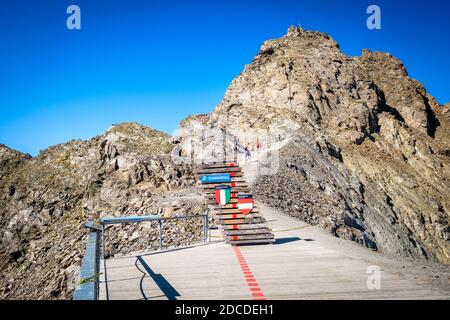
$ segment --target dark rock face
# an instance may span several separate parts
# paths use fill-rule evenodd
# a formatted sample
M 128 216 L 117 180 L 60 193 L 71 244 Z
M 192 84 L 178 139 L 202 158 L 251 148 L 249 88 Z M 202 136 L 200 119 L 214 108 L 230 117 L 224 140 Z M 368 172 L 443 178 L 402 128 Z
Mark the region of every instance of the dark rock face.
M 377 248 L 374 236 L 366 227 L 362 212 L 365 208 L 363 197 L 363 187 L 358 180 L 353 177 L 337 159 L 323 154 L 306 145 L 299 139 L 295 139 L 284 147 L 281 152 L 280 169 L 276 175 L 262 175 L 252 186 L 261 201 L 273 207 L 281 209 L 290 215 L 329 231 L 338 237 L 354 241 L 373 249 Z
M 88 220 L 105 216 L 155 214 L 197 214 L 203 211 L 202 204 L 195 194 L 191 195 L 194 179 L 188 166 L 176 166 L 172 164 L 169 153 L 173 146 L 168 135 L 133 123 L 127 123 L 111 127 L 105 134 L 88 141 L 73 141 L 47 149 L 34 159 L 1 146 L 0 155 L 1 168 L 0 227 L 0 288 L 0 299 L 70 299 L 74 288 L 79 266 L 85 249 L 87 231 L 82 226 Z M 148 223 L 123 227 L 114 227 L 107 234 L 107 254 L 111 256 L 135 250 L 158 248 L 158 229 Z M 189 243 L 200 239 L 200 220 L 187 223 L 175 222 L 167 224 L 164 232 L 166 245 L 179 245 Z
M 291 142 L 282 149 L 280 159 L 280 171 L 274 176 L 261 177 L 254 187 L 260 199 L 304 220 L 324 227 L 339 237 L 354 240 L 369 247 L 386 252 L 450 263 L 450 160 L 448 153 L 450 148 L 449 105 L 439 105 L 416 80 L 410 79 L 403 64 L 390 54 L 365 51 L 358 57 L 349 57 L 341 52 L 337 43 L 326 34 L 291 27 L 287 35 L 264 43 L 258 55 L 230 85 L 223 100 L 208 117 L 202 116 L 200 122 L 195 116 L 185 120 L 182 125 L 186 130 L 185 137 L 197 124 L 207 128 L 223 128 L 240 140 L 254 145 L 259 137 L 267 131 L 275 131 L 279 136 L 291 137 Z

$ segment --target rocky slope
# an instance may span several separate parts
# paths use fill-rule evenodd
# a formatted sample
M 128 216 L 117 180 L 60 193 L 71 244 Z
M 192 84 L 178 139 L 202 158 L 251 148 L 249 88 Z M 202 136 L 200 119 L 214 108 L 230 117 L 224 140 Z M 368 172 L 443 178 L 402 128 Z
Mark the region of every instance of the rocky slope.
M 88 220 L 104 216 L 154 214 L 196 214 L 203 211 L 201 199 L 192 189 L 194 182 L 190 168 L 186 166 L 174 166 L 170 159 L 170 152 L 173 146 L 170 137 L 160 132 L 130 122 L 114 126 L 104 134 L 87 141 L 75 141 L 49 148 L 34 159 L 0 145 L 1 180 L 0 215 L 1 244 L 0 249 L 0 299 L 64 299 L 71 298 L 78 270 L 85 247 L 87 230 L 81 226 Z M 123 227 L 114 227 L 116 232 L 108 232 L 106 254 L 113 255 L 140 249 L 154 249 L 159 245 L 157 229 L 149 223 Z M 178 245 L 200 240 L 201 235 L 200 221 L 187 223 L 172 222 L 165 227 L 166 245 Z
M 449 105 L 440 105 L 426 91 L 420 83 L 410 78 L 403 64 L 390 54 L 364 50 L 361 56 L 351 57 L 341 52 L 337 43 L 326 34 L 292 27 L 282 38 L 265 42 L 257 56 L 231 84 L 223 100 L 211 114 L 191 117 L 183 121 L 180 133 L 185 154 L 204 153 L 211 139 L 203 139 L 202 151 L 192 149 L 192 131 L 199 135 L 213 128 L 220 128 L 227 131 L 226 136 L 235 136 L 241 144 L 253 148 L 258 139 L 264 144 L 275 139 L 290 139 L 272 162 L 276 161 L 277 169 L 274 175 L 262 175 L 253 187 L 261 200 L 305 221 L 322 226 L 337 236 L 356 241 L 368 247 L 386 252 L 450 263 L 450 172 Z

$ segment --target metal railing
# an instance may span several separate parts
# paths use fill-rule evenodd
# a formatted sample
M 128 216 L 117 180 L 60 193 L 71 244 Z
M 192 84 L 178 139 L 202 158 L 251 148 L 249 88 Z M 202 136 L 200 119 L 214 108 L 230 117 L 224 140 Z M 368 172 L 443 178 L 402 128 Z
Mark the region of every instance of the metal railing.
M 99 292 L 100 260 L 100 239 L 101 227 L 93 222 L 89 222 L 84 226 L 92 230 L 91 231 L 88 238 L 85 254 L 83 258 L 79 276 L 80 280 L 75 290 L 73 297 L 74 300 L 97 300 Z
M 156 215 L 142 216 L 132 216 L 122 217 L 102 218 L 98 223 L 91 221 L 84 226 L 91 229 L 88 240 L 85 253 L 80 270 L 80 280 L 75 290 L 73 297 L 74 300 L 98 300 L 99 294 L 100 261 L 101 251 L 103 255 L 103 259 L 106 260 L 106 226 L 111 225 L 149 222 L 153 222 L 157 221 L 159 226 L 159 250 L 163 250 L 163 225 L 164 221 L 179 220 L 184 220 L 198 218 L 203 219 L 203 241 L 205 244 L 208 240 L 209 222 L 209 216 L 207 212 L 204 214 L 187 216 L 161 217 Z
M 206 212 L 205 214 L 188 216 L 163 217 L 157 216 L 137 216 L 123 217 L 105 218 L 101 219 L 102 229 L 102 233 L 103 255 L 105 259 L 105 241 L 106 227 L 107 225 L 122 224 L 138 223 L 147 222 L 152 222 L 157 221 L 159 226 L 159 249 L 163 251 L 163 222 L 173 220 L 184 220 L 196 218 L 203 218 L 203 241 L 207 242 L 207 238 L 209 226 L 208 222 L 208 215 Z

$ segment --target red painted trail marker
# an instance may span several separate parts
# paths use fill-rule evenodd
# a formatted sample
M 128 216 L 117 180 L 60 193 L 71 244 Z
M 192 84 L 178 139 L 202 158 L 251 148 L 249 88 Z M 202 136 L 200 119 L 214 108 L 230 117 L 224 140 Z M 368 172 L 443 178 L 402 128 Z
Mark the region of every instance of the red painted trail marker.
M 265 296 L 258 284 L 245 259 L 239 247 L 234 247 L 234 251 L 237 258 L 248 287 L 249 287 L 250 292 L 253 300 L 265 300 Z

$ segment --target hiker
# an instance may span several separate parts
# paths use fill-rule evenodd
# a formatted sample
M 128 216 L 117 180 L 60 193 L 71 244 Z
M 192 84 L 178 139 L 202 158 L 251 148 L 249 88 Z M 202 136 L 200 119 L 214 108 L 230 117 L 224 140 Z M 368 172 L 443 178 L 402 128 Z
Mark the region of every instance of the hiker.
M 261 142 L 260 144 L 259 140 L 258 138 L 256 146 L 258 153 L 260 149 L 261 147 Z
M 245 149 L 245 156 L 246 160 L 250 158 L 251 156 L 251 154 L 248 148 L 248 146 L 246 146 Z

